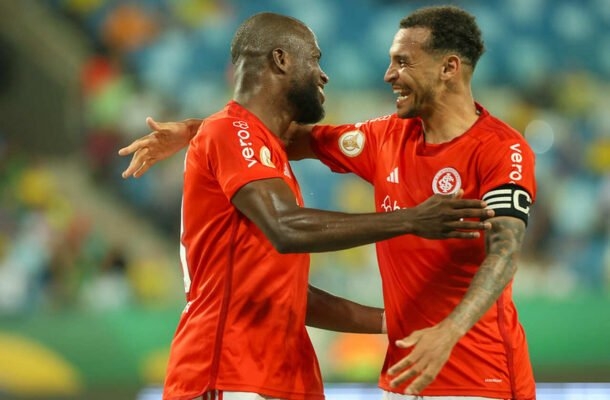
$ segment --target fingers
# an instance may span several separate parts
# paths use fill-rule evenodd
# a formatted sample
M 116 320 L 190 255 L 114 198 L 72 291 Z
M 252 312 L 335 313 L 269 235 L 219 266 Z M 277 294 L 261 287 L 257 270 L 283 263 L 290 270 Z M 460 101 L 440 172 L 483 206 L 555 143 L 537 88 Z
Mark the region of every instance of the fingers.
M 404 349 L 412 346 L 416 344 L 417 340 L 417 335 L 412 334 L 406 338 L 401 340 L 397 340 L 395 343 L 397 347 L 402 348 Z
M 391 375 L 397 375 L 400 371 L 404 370 L 414 364 L 413 363 L 409 358 L 410 357 L 406 357 L 401 360 L 395 364 L 391 366 L 388 370 L 388 374 Z
M 391 380 L 390 385 L 392 387 L 397 387 L 401 385 L 403 383 L 411 379 L 412 379 L 419 374 L 417 367 L 413 365 L 409 368 L 405 370 Z
M 486 231 L 492 229 L 492 224 L 487 221 L 465 220 L 462 218 L 451 221 L 447 221 L 444 225 L 447 230 L 444 234 L 444 238 L 471 239 L 475 239 L 481 237 L 481 231 Z M 493 210 L 469 210 L 465 215 L 481 218 L 487 218 L 493 216 Z M 486 214 L 481 215 L 482 211 Z
M 451 199 L 449 202 L 451 207 L 455 209 L 483 209 L 487 206 L 486 202 L 481 200 L 471 199 Z
M 447 223 L 446 225 L 453 230 L 474 230 L 472 231 L 488 230 L 492 227 L 491 223 L 486 221 L 481 221 L 461 220 Z
M 133 178 L 138 178 L 144 174 L 150 167 L 145 161 L 141 163 L 137 163 L 132 160 L 132 161 L 126 170 L 123 171 L 122 176 L 125 179 L 131 176 L 135 177 Z
M 133 173 L 133 177 L 136 178 L 138 178 L 142 176 L 152 165 L 144 161 L 137 170 Z
M 120 156 L 124 156 L 132 154 L 143 148 L 147 147 L 149 144 L 149 139 L 151 135 L 154 135 L 155 131 L 161 130 L 161 125 L 151 117 L 147 117 L 146 122 L 149 128 L 153 130 L 153 132 L 146 136 L 137 139 L 127 146 L 120 149 L 118 153 Z
M 149 117 L 146 118 L 146 123 L 150 129 L 154 131 L 158 131 L 162 129 L 159 123 L 149 116 Z
M 128 166 L 121 175 L 125 179 L 131 176 L 137 178 L 143 175 L 154 163 L 148 160 L 147 151 L 147 147 L 142 149 L 138 149 L 133 156 Z
M 486 221 L 468 220 L 463 220 L 466 218 L 471 218 L 485 220 L 495 215 L 494 211 L 490 209 L 461 209 L 455 211 L 455 214 L 451 216 L 454 221 L 446 222 L 445 226 L 451 230 L 447 232 L 446 238 L 451 238 L 474 239 L 481 237 L 480 231 L 490 230 L 492 227 L 491 223 Z
M 413 364 L 413 360 L 412 360 L 415 356 L 411 354 L 390 367 L 387 372 L 391 375 L 394 375 Z M 416 331 L 413 334 L 401 340 L 396 340 L 395 343 L 396 346 L 403 349 L 414 346 L 417 342 L 418 335 Z
M 406 389 L 404 393 L 412 395 L 418 394 L 426 388 L 435 378 L 443 365 L 428 360 L 424 357 L 420 356 L 416 358 L 414 352 L 388 369 L 388 375 L 396 375 L 390 382 L 390 386 L 395 388 L 412 379 L 416 378 Z
M 481 237 L 481 231 L 490 230 L 491 228 L 491 223 L 487 222 L 467 221 L 455 221 L 446 225 L 452 229 L 446 233 L 446 238 L 474 239 Z
M 409 385 L 405 391 L 406 394 L 415 395 L 419 394 L 420 392 L 432 382 L 437 375 L 438 371 L 434 373 L 430 372 L 424 371 Z
M 454 210 L 446 214 L 447 221 L 451 221 L 453 220 L 458 221 L 462 221 L 467 218 L 470 219 L 480 219 L 485 220 L 495 215 L 494 210 L 480 209 L 475 209 L 468 208 L 461 210 Z
M 476 199 L 463 199 L 462 197 L 464 192 L 462 188 L 454 194 L 450 195 L 444 195 L 438 194 L 434 195 L 451 207 L 451 208 L 456 209 L 484 209 L 487 207 L 487 203 L 484 201 Z
M 482 236 L 480 232 L 470 232 L 454 231 L 453 231 L 446 233 L 445 238 L 452 239 L 476 239 Z
M 125 156 L 133 154 L 133 156 L 128 167 L 123 171 L 121 175 L 125 179 L 131 176 L 138 178 L 144 174 L 151 166 L 155 164 L 155 159 L 149 157 L 149 146 L 155 143 L 156 138 L 155 135 L 158 131 L 162 130 L 162 123 L 157 122 L 150 116 L 146 118 L 146 123 L 153 132 L 146 136 L 138 139 L 134 141 L 126 147 L 121 148 L 117 153 L 121 156 Z
M 396 375 L 390 382 L 390 386 L 397 387 L 419 375 L 426 364 L 423 360 L 421 354 L 417 354 L 417 350 L 414 350 L 410 355 L 404 358 L 397 363 L 391 366 L 388 370 L 388 375 Z M 395 343 L 398 345 L 400 340 Z
M 128 167 L 123 171 L 122 176 L 125 179 L 131 176 L 136 177 L 138 177 L 137 174 L 146 164 L 145 162 L 140 162 L 135 160 L 137 159 L 133 158 L 132 159 Z
M 453 198 L 459 199 L 462 198 L 463 194 L 464 194 L 464 190 L 460 188 L 460 189 L 451 195 L 449 195 Z
M 459 210 L 455 210 L 450 214 L 452 219 L 475 218 L 479 218 L 486 219 L 494 216 L 495 214 L 494 210 L 488 209 L 461 209 Z
M 138 150 L 143 146 L 141 138 L 133 142 L 127 146 L 122 148 L 117 153 L 121 156 L 126 156 L 134 153 Z
M 136 140 L 129 145 L 119 150 L 118 154 L 121 156 L 133 155 L 129 165 L 121 174 L 124 179 L 132 176 L 137 178 L 143 175 L 154 163 L 149 160 L 147 163 L 149 148 L 149 137 L 147 136 Z
M 391 380 L 390 385 L 393 387 L 397 387 L 406 381 L 411 379 L 419 374 L 418 365 L 419 360 L 414 357 L 416 357 L 414 353 L 411 353 L 410 355 L 404 358 L 397 363 L 391 366 L 388 370 L 388 375 L 397 375 Z

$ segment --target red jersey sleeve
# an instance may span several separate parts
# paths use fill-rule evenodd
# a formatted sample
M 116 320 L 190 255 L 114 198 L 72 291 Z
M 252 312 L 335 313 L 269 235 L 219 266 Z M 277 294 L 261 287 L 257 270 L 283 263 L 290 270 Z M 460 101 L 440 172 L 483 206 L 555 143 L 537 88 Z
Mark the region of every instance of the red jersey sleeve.
M 496 140 L 489 141 L 480 154 L 480 197 L 488 203 L 488 207 L 494 209 L 496 216 L 515 216 L 527 222 L 530 205 L 534 203 L 536 194 L 535 169 L 535 156 L 525 139 L 516 131 L 509 134 L 501 134 L 496 136 Z
M 334 126 L 328 125 L 316 125 L 312 132 L 312 148 L 320 160 L 329 167 L 332 171 L 342 173 L 352 172 L 371 183 L 375 175 L 375 160 L 381 143 L 387 130 L 391 115 L 390 115 L 359 123 Z
M 278 140 L 255 124 L 249 124 L 242 120 L 229 118 L 206 121 L 201 126 L 196 136 L 192 141 L 188 151 L 194 153 L 196 160 L 205 160 L 207 165 L 200 164 L 191 166 L 195 170 L 204 174 L 204 168 L 213 174 L 229 201 L 242 186 L 256 180 L 282 177 L 281 169 L 276 167 L 272 158 L 272 151 L 275 159 L 279 151 L 283 152 Z M 188 161 L 191 157 L 186 157 Z

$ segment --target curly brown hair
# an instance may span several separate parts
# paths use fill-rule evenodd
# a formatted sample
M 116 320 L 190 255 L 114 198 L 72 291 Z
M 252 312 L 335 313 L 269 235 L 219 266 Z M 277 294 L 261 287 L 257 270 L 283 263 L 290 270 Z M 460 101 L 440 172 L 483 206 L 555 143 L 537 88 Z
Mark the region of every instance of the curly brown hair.
M 465 59 L 474 67 L 485 50 L 481 32 L 475 20 L 474 16 L 459 8 L 454 6 L 436 6 L 432 7 L 425 7 L 417 10 L 400 21 L 400 29 L 416 27 L 421 27 L 429 29 L 431 33 L 429 42 L 427 44 L 427 50 L 435 52 L 455 52 Z

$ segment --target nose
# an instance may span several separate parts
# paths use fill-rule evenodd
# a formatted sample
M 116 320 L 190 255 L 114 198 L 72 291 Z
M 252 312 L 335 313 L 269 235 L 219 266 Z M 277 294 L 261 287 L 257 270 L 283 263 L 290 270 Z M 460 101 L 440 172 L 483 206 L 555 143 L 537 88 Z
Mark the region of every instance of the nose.
M 321 69 L 320 68 L 321 74 L 321 78 L 324 84 L 324 85 L 328 84 L 329 80 L 329 78 L 327 74 Z
M 388 83 L 392 83 L 393 81 L 397 79 L 397 71 L 391 64 L 387 69 L 384 76 L 384 81 Z

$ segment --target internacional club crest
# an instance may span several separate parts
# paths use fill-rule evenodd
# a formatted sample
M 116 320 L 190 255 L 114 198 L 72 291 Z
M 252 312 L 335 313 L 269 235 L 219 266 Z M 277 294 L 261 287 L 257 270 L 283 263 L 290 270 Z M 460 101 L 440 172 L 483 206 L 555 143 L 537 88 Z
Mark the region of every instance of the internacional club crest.
M 345 133 L 341 135 L 338 141 L 339 147 L 343 154 L 349 157 L 355 157 L 359 155 L 362 151 L 365 143 L 365 137 L 363 133 L 359 130 L 353 130 Z
M 456 193 L 461 187 L 461 178 L 459 174 L 455 169 L 450 167 L 446 167 L 438 171 L 434 177 L 432 184 L 432 189 L 435 194 L 447 195 Z

